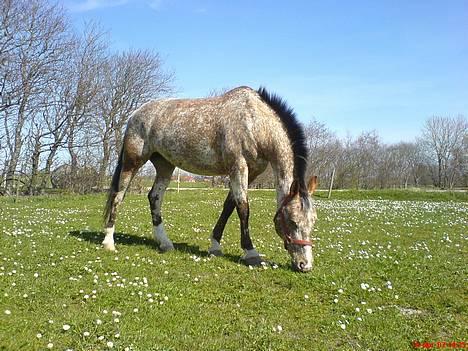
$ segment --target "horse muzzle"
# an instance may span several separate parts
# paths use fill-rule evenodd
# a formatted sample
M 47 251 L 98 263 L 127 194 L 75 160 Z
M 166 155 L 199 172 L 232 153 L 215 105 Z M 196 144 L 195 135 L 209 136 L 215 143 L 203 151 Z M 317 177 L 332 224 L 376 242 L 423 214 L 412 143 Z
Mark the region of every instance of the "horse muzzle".
M 305 273 L 311 271 L 313 266 L 312 267 L 312 263 L 308 263 L 302 260 L 298 261 L 299 262 L 292 261 L 292 269 L 297 272 Z

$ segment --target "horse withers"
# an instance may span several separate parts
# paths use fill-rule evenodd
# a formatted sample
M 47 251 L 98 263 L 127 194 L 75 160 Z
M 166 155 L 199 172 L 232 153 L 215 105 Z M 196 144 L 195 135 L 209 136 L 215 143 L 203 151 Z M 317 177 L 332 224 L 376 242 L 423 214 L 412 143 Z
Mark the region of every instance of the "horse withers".
M 164 194 L 176 166 L 189 172 L 206 175 L 228 175 L 230 179 L 230 188 L 220 216 L 212 232 L 209 252 L 214 255 L 222 255 L 221 239 L 227 221 L 235 208 L 240 220 L 241 246 L 244 251 L 243 261 L 250 266 L 263 263 L 260 254 L 254 249 L 249 230 L 249 206 L 247 192 L 249 183 L 264 171 L 269 162 L 272 166 L 276 183 L 277 210 L 274 219 L 277 234 L 283 239 L 285 248 L 291 256 L 293 269 L 303 272 L 311 270 L 313 264 L 312 243 L 310 237 L 316 218 L 316 212 L 307 189 L 314 187 L 314 180 L 306 183 L 307 150 L 304 132 L 293 111 L 284 100 L 262 88 L 256 91 L 248 87 L 238 87 L 220 96 L 200 99 L 168 99 L 148 102 L 135 111 L 129 120 L 117 166 L 113 176 L 104 215 L 105 225 L 104 249 L 115 250 L 113 238 L 117 208 L 122 201 L 132 179 L 140 167 L 150 160 L 156 169 L 156 179 L 148 196 L 151 212 L 155 239 L 163 252 L 174 248 L 164 229 L 161 212 Z

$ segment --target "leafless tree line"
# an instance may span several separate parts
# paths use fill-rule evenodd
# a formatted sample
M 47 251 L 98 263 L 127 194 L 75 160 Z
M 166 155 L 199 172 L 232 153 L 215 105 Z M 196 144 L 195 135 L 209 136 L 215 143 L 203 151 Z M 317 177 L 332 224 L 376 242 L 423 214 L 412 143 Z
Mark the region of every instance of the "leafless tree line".
M 355 138 L 349 137 L 341 140 L 322 123 L 314 120 L 305 128 L 310 151 L 309 174 L 317 175 L 322 186 L 328 186 L 331 180 L 331 174 L 334 173 L 334 187 L 339 188 L 369 189 L 374 188 L 402 188 L 432 186 L 444 189 L 449 189 L 468 186 L 468 119 L 462 115 L 455 117 L 447 117 L 435 116 L 428 118 L 422 128 L 420 137 L 414 142 L 402 142 L 390 145 L 383 143 L 376 131 L 364 132 Z
M 1 0 L 0 5 L 0 193 L 20 192 L 30 194 L 38 193 L 43 189 L 57 188 L 80 192 L 102 189 L 118 155 L 125 125 L 132 111 L 145 101 L 172 94 L 173 74 L 164 70 L 160 56 L 154 52 L 138 50 L 117 53 L 109 50 L 107 34 L 95 24 L 89 24 L 81 34 L 75 32 L 62 8 L 45 0 Z M 421 136 L 414 142 L 404 142 L 388 145 L 383 143 L 375 131 L 364 132 L 357 137 L 338 138 L 325 124 L 314 120 L 305 127 L 310 153 L 308 175 L 317 175 L 322 186 L 328 186 L 333 172 L 335 188 L 373 188 L 434 186 L 439 188 L 468 187 L 468 122 L 465 116 L 449 117 L 433 116 L 422 127 Z M 260 186 L 272 186 L 274 181 L 270 168 L 255 183 Z M 210 92 L 209 96 L 220 95 L 224 90 Z
M 164 70 L 159 54 L 149 51 L 136 50 L 117 53 L 109 50 L 107 34 L 95 24 L 89 24 L 82 34 L 75 32 L 62 8 L 44 0 L 3 0 L 0 5 L 0 188 L 3 192 L 10 193 L 16 189 L 31 194 L 48 187 L 62 187 L 76 191 L 85 191 L 93 187 L 101 187 L 122 142 L 123 129 L 131 112 L 145 101 L 172 93 L 173 74 Z

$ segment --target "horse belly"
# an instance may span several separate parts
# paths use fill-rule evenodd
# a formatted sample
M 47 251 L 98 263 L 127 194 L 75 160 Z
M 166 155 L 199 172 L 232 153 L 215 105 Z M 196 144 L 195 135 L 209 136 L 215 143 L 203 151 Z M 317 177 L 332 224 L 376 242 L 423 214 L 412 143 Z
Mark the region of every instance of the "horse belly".
M 175 143 L 173 139 L 164 143 L 157 148 L 159 153 L 170 162 L 174 165 L 189 172 L 204 175 L 221 175 L 226 174 L 226 172 L 222 158 L 219 152 L 216 152 L 211 143 L 205 139 L 199 139 L 196 143 L 192 143 L 179 139 Z

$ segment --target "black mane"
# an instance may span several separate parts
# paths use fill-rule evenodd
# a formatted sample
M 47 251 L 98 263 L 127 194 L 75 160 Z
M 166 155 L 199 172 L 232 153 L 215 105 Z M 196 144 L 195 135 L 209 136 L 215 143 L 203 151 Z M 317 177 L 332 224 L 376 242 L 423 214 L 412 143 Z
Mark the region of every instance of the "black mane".
M 257 92 L 261 96 L 262 100 L 266 103 L 276 112 L 287 132 L 293 150 L 294 158 L 294 178 L 299 181 L 301 193 L 307 193 L 307 190 L 305 182 L 305 175 L 307 166 L 308 152 L 304 130 L 300 122 L 298 122 L 295 112 L 281 97 L 273 93 L 269 93 L 264 87 L 260 87 Z

